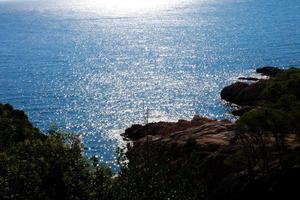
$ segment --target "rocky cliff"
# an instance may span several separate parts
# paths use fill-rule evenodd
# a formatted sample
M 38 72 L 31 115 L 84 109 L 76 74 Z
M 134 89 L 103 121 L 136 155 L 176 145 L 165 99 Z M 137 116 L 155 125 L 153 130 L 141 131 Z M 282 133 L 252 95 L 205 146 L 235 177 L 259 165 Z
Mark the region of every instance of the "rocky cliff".
M 181 120 L 177 122 L 166 122 L 152 123 L 145 125 L 134 125 L 125 131 L 123 136 L 132 142 L 127 155 L 134 169 L 144 170 L 141 166 L 147 167 L 149 162 L 155 163 L 151 166 L 167 166 L 170 180 L 175 181 L 176 174 L 192 174 L 189 181 L 205 184 L 207 199 L 233 199 L 274 198 L 288 196 L 297 190 L 288 177 L 296 181 L 300 177 L 300 144 L 298 130 L 294 124 L 300 123 L 294 111 L 299 112 L 298 97 L 289 97 L 292 112 L 282 112 L 282 97 L 298 95 L 298 75 L 300 71 L 292 69 L 287 71 L 271 67 L 264 67 L 256 71 L 270 77 L 262 79 L 247 78 L 246 82 L 238 82 L 224 88 L 221 93 L 221 97 L 225 100 L 240 106 L 241 110 L 236 111 L 242 118 L 236 123 L 225 120 L 219 121 L 196 116 L 191 121 Z M 269 103 L 269 89 L 272 95 L 274 82 L 276 87 L 278 81 L 292 88 L 287 95 L 285 90 L 276 93 L 279 103 Z M 288 109 L 285 102 L 284 109 Z M 287 113 L 286 117 L 280 114 Z M 153 174 L 159 174 L 158 170 Z M 271 100 L 276 99 L 271 96 Z M 285 194 L 288 190 L 289 194 Z

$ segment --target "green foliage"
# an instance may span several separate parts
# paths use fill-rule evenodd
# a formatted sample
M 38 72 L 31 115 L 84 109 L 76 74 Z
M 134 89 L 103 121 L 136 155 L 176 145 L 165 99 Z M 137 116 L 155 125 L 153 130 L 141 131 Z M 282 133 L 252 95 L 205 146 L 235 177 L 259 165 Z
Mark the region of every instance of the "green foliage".
M 291 68 L 281 73 L 278 77 L 271 79 L 271 80 L 268 84 L 262 95 L 262 99 L 268 103 L 272 102 L 275 103 L 283 96 L 286 95 L 294 95 L 299 102 L 300 96 L 300 69 L 296 68 Z
M 22 142 L 27 139 L 31 139 L 36 138 L 43 139 L 44 137 L 39 131 L 38 129 L 34 128 L 23 111 L 19 110 L 14 110 L 11 105 L 5 104 L 6 105 L 0 104 L 0 128 L 1 132 L 0 143 L 0 151 L 6 150 L 8 149 L 13 145 L 17 143 Z
M 252 110 L 244 114 L 238 121 L 236 125 L 241 129 L 243 130 L 256 132 L 261 131 L 269 131 L 277 133 L 288 132 L 292 130 L 292 120 L 289 114 L 281 110 L 277 109 L 265 108 L 261 107 Z
M 114 199 L 115 196 L 113 192 L 113 186 L 112 171 L 108 168 L 105 166 L 101 165 L 97 165 L 95 168 L 95 171 L 91 174 L 90 183 L 89 188 L 90 186 L 90 199 L 97 200 L 101 200 Z
M 110 185 L 112 173 L 109 168 L 99 165 L 91 166 L 90 162 L 82 154 L 83 145 L 76 135 L 60 132 L 56 129 L 51 131 L 48 136 L 44 135 L 37 129 L 33 127 L 26 116 L 23 111 L 15 110 L 11 106 L 0 104 L 0 189 L 0 199 L 47 199 L 71 199 L 109 199 L 111 186 Z
M 292 68 L 287 70 L 282 73 L 277 77 L 272 79 L 268 82 L 267 86 L 261 95 L 260 100 L 259 106 L 251 111 L 244 114 L 237 122 L 237 128 L 241 130 L 260 131 L 269 131 L 277 133 L 284 134 L 294 132 L 299 132 L 300 128 L 300 84 L 300 69 Z
M 225 165 L 210 166 L 212 167 L 203 166 L 203 158 L 207 156 L 207 154 L 195 148 L 191 149 L 190 146 L 193 142 L 189 143 L 184 151 L 186 152 L 173 152 L 163 146 L 161 146 L 151 142 L 147 142 L 143 147 L 135 151 L 130 151 L 125 154 L 130 161 L 122 168 L 120 173 L 116 180 L 119 186 L 119 199 L 142 200 L 163 200 L 167 199 L 178 200 L 196 200 L 207 199 L 207 187 L 213 188 L 212 181 L 221 172 L 228 173 L 222 167 Z M 217 167 L 220 171 L 216 170 Z M 220 161 L 221 164 L 224 161 Z
M 248 171 L 251 171 L 261 169 L 262 174 L 268 171 L 270 163 L 268 162 L 271 160 L 279 160 L 280 165 L 283 165 L 283 159 L 288 154 L 286 146 L 286 136 L 290 134 L 295 134 L 299 136 L 300 130 L 300 69 L 292 68 L 284 71 L 274 78 L 270 79 L 266 87 L 260 96 L 260 101 L 256 107 L 250 111 L 245 113 L 241 117 L 236 123 L 236 128 L 242 133 L 239 137 L 242 145 L 242 149 L 248 157 Z M 274 142 L 268 137 L 272 134 Z

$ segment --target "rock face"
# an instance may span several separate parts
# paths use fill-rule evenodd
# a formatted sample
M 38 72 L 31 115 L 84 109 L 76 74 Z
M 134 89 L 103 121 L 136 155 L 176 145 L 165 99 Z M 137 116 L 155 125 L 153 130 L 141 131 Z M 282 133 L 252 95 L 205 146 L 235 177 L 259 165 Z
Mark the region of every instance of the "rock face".
M 267 83 L 267 80 L 261 80 L 259 81 L 251 84 L 243 82 L 237 82 L 224 88 L 221 92 L 221 98 L 229 102 L 234 103 L 241 106 L 248 105 L 255 105 L 259 99 L 260 95 L 265 88 Z
M 235 134 L 232 128 L 232 123 L 229 121 L 223 121 L 213 120 L 197 116 L 196 116 L 190 121 L 181 120 L 177 122 L 167 122 L 151 123 L 144 126 L 140 125 L 133 125 L 131 128 L 127 129 L 123 136 L 133 141 L 133 148 L 131 149 L 131 153 L 138 152 L 145 147 L 146 143 L 150 143 L 151 145 L 155 145 L 161 147 L 167 151 L 179 157 L 184 153 L 186 153 L 187 146 L 193 146 L 193 149 L 204 149 L 214 147 L 210 153 L 212 154 L 216 152 L 214 151 L 223 147 L 228 147 L 232 142 L 234 138 Z
M 172 133 L 185 130 L 190 128 L 195 127 L 201 126 L 210 123 L 219 123 L 221 122 L 203 117 L 195 116 L 194 117 L 191 121 L 181 120 L 177 121 L 179 122 L 166 122 L 150 123 L 144 126 L 142 125 L 134 125 L 126 130 L 123 136 L 134 141 L 135 141 L 144 137 L 148 135 L 157 136 L 157 135 L 166 136 L 170 135 Z M 225 122 L 228 123 L 230 122 Z

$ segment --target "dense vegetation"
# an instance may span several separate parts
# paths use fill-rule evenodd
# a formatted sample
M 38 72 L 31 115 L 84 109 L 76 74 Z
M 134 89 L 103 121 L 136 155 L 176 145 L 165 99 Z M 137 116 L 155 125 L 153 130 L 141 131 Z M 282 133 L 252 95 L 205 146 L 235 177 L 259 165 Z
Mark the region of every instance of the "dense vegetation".
M 108 199 L 108 189 L 111 179 L 111 171 L 105 167 L 97 166 L 99 163 L 93 163 L 82 156 L 82 145 L 78 138 L 70 134 L 59 133 L 53 130 L 47 136 L 43 134 L 30 123 L 23 111 L 15 110 L 9 105 L 4 105 L 0 104 L 0 128 L 1 132 L 0 137 L 0 195 L 1 199 L 102 199 Z
M 107 167 L 98 162 L 96 158 L 87 159 L 82 153 L 83 147 L 79 139 L 76 135 L 65 133 L 55 129 L 50 130 L 46 135 L 42 133 L 30 123 L 23 111 L 13 109 L 10 105 L 0 104 L 0 199 L 41 199 L 45 200 L 64 199 L 100 200 L 113 199 L 119 200 L 190 199 L 251 199 L 259 197 L 276 198 L 296 190 L 297 185 L 292 184 L 293 179 L 298 181 L 300 161 L 300 148 L 292 145 L 290 141 L 295 138 L 299 140 L 300 104 L 300 69 L 289 69 L 272 78 L 263 91 L 255 108 L 243 115 L 236 124 L 238 148 L 230 148 L 207 160 L 203 161 L 208 152 L 218 151 L 215 146 L 209 146 L 204 149 L 195 148 L 195 141 L 188 142 L 183 149 L 171 149 L 167 151 L 162 147 L 146 143 L 143 149 L 137 153 L 129 151 L 125 153 L 120 150 L 119 156 L 121 167 L 119 174 L 115 174 Z M 125 155 L 130 160 L 126 163 Z
M 274 160 L 277 156 L 280 162 L 286 154 L 289 155 L 287 149 L 289 144 L 288 141 L 291 137 L 300 137 L 300 69 L 295 68 L 291 68 L 280 73 L 274 78 L 273 78 L 267 83 L 266 87 L 259 96 L 259 100 L 255 108 L 241 116 L 241 118 L 236 122 L 237 129 L 243 133 L 252 133 L 250 134 L 241 134 L 240 136 L 247 144 L 248 148 L 251 146 L 259 150 L 253 151 L 252 149 L 252 154 L 257 154 L 253 157 L 258 157 L 260 156 L 264 163 L 263 172 L 269 169 L 270 161 Z M 256 167 L 254 160 L 252 165 Z
M 268 83 L 266 87 L 263 91 L 260 96 L 260 100 L 257 104 L 256 108 L 249 112 L 245 114 L 239 119 L 238 124 L 239 128 L 240 128 L 257 132 L 258 131 L 270 131 L 281 135 L 282 134 L 294 132 L 295 133 L 299 132 L 300 128 L 300 122 L 299 124 L 300 114 L 300 69 L 292 68 L 281 73 L 275 78 L 271 79 Z

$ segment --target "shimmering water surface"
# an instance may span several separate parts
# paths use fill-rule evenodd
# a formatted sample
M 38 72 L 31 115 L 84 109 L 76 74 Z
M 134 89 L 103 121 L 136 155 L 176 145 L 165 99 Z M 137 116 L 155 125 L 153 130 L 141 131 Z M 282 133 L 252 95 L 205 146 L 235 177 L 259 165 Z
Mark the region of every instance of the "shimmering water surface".
M 150 121 L 188 119 L 197 114 L 217 118 L 229 117 L 227 113 L 229 108 L 219 99 L 219 92 L 223 86 L 233 81 L 240 75 L 252 75 L 256 66 L 277 65 L 281 66 L 300 65 L 300 0 L 294 0 L 120 0 L 39 0 L 35 1 L 23 0 L 0 0 L 0 102 L 6 102 L 26 111 L 35 125 L 45 131 L 53 121 L 61 128 L 80 133 L 85 143 L 88 155 L 97 155 L 106 162 L 113 163 L 115 159 L 114 152 L 121 141 L 118 133 L 134 123 L 144 123 L 144 109 L 150 108 Z

